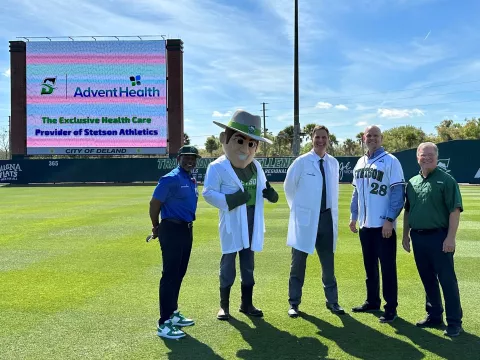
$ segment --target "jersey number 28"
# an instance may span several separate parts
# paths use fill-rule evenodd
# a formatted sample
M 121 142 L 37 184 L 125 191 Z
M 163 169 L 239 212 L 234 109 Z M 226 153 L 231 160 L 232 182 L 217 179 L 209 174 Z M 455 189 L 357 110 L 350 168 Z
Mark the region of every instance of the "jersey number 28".
M 382 185 L 380 186 L 377 182 L 376 184 L 375 182 L 371 184 L 372 189 L 370 192 L 370 193 L 375 194 L 377 194 L 381 196 L 385 196 L 387 192 L 387 188 L 388 189 L 386 185 Z

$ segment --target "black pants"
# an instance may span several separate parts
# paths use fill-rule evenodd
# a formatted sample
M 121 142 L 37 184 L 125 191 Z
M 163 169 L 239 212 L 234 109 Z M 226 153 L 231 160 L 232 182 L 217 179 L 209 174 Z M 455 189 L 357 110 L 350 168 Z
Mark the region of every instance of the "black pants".
M 321 215 L 318 228 L 315 246 L 318 254 L 322 269 L 322 280 L 325 296 L 328 303 L 338 303 L 338 291 L 337 282 L 334 273 L 333 233 L 333 224 L 331 211 L 328 210 Z M 307 258 L 308 254 L 299 250 L 292 248 L 292 255 L 289 282 L 289 302 L 292 306 L 301 304 L 302 290 L 304 283 Z
M 366 273 L 367 303 L 375 307 L 380 307 L 381 302 L 380 293 L 379 260 L 381 267 L 383 296 L 386 303 L 384 307 L 385 311 L 391 312 L 395 312 L 398 305 L 398 288 L 396 262 L 396 254 L 397 250 L 396 243 L 396 233 L 394 229 L 390 238 L 382 238 L 382 228 L 372 228 L 362 227 L 359 232 L 363 255 L 364 265 Z
M 410 234 L 412 241 L 413 249 L 416 265 L 426 293 L 426 311 L 433 319 L 440 319 L 444 311 L 439 286 L 439 281 L 442 288 L 445 301 L 446 315 L 447 324 L 457 326 L 462 324 L 462 312 L 458 284 L 454 268 L 454 253 L 445 253 L 442 251 L 443 247 L 443 243 L 448 233 L 448 229 L 440 229 L 437 231 L 425 233 L 412 230 Z
M 192 227 L 189 228 L 186 224 L 178 224 L 163 220 L 159 227 L 159 238 L 162 255 L 162 260 L 163 266 L 159 289 L 159 294 L 160 316 L 159 324 L 162 324 L 171 317 L 173 313 L 178 307 L 178 299 L 181 285 L 183 278 L 186 273 L 192 248 L 193 236 Z

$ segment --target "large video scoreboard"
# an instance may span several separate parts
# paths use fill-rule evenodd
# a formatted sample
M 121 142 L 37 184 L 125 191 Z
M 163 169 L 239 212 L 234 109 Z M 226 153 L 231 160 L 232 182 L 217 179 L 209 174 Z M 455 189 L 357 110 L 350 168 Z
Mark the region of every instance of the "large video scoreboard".
M 100 155 L 105 154 L 165 154 L 167 145 L 166 72 L 165 53 L 165 41 L 31 41 L 26 43 L 27 127 L 27 155 L 54 154 Z

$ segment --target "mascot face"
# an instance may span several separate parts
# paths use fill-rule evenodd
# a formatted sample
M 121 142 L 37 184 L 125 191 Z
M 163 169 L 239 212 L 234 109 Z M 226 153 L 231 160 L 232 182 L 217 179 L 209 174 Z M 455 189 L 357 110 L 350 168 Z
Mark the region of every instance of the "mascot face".
M 220 141 L 222 144 L 223 149 L 226 156 L 230 161 L 234 167 L 243 169 L 249 165 L 252 161 L 258 148 L 258 141 L 240 132 L 233 132 L 235 131 L 227 128 L 227 131 L 220 133 Z M 229 134 L 232 137 L 228 138 Z

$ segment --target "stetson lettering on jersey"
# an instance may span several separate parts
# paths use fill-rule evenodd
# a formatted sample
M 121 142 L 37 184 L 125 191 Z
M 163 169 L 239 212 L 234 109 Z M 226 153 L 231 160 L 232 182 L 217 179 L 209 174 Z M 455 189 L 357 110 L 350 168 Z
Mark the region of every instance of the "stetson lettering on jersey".
M 384 172 L 380 170 L 373 168 L 363 168 L 361 169 L 355 170 L 355 177 L 358 179 L 363 178 L 367 178 L 374 179 L 380 182 L 382 182 L 384 176 Z

